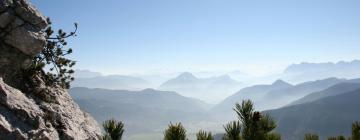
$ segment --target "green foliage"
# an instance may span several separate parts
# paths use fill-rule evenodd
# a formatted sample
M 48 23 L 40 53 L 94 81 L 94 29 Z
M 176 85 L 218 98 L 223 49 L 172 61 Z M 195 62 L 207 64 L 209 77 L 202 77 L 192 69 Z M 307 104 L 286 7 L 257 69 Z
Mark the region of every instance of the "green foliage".
M 71 48 L 66 48 L 67 44 L 65 39 L 76 36 L 77 26 L 76 22 L 74 25 L 75 27 L 75 31 L 69 33 L 69 34 L 60 29 L 55 36 L 53 30 L 51 26 L 51 22 L 49 18 L 47 19 L 49 26 L 45 30 L 45 35 L 47 42 L 42 51 L 42 52 L 33 58 L 32 64 L 28 70 L 28 74 L 32 75 L 41 74 L 43 79 L 47 85 L 52 85 L 50 86 L 56 85 L 60 86 L 64 88 L 70 88 L 70 82 L 74 80 L 74 77 L 71 75 L 75 72 L 72 68 L 76 62 L 65 57 L 73 52 Z M 46 73 L 44 69 L 48 69 Z
M 249 100 L 244 100 L 240 106 L 240 104 L 236 104 L 235 109 L 234 109 L 237 114 L 240 121 L 241 121 L 243 130 L 242 131 L 242 138 L 245 140 L 266 140 L 269 138 L 274 138 L 274 136 L 269 136 L 271 135 L 271 131 L 276 128 L 276 124 L 275 122 L 269 115 L 260 113 L 261 112 L 254 111 L 253 103 Z
M 281 136 L 279 134 L 275 133 L 269 133 L 271 134 L 267 134 L 266 139 L 269 140 L 281 140 Z
M 242 137 L 246 140 L 250 140 L 251 138 L 254 134 L 252 134 L 252 126 L 254 114 L 252 113 L 254 112 L 253 103 L 249 100 L 245 101 L 243 101 L 241 105 L 237 103 L 235 106 L 235 109 L 234 109 L 237 114 L 239 119 L 242 123 L 243 127 L 243 132 Z M 258 115 L 257 117 L 259 117 Z
M 347 139 L 349 140 L 360 140 L 360 122 L 354 122 L 352 125 L 352 136 Z M 329 140 L 347 140 L 345 136 L 339 136 L 335 137 L 331 137 L 327 139 Z
M 178 123 L 174 124 L 170 123 L 170 125 L 168 127 L 165 131 L 164 136 L 164 140 L 186 140 L 186 131 L 184 127 L 183 127 L 181 123 Z
M 279 135 L 271 133 L 271 131 L 272 131 L 277 127 L 276 122 L 269 116 L 271 115 L 265 114 L 263 116 L 262 114 L 259 123 L 258 121 L 258 126 L 259 126 L 255 131 L 258 136 L 258 138 L 267 140 L 269 138 L 280 137 Z
M 327 139 L 329 140 L 345 140 L 347 139 L 343 136 L 339 136 L 337 137 L 331 137 Z
M 105 134 L 97 139 L 101 140 L 112 140 L 111 136 L 108 134 Z
M 316 134 L 312 134 L 308 133 L 310 134 L 305 134 L 304 140 L 319 140 L 319 136 Z
M 354 122 L 352 125 L 352 140 L 360 140 L 360 122 Z
M 201 130 L 196 134 L 197 140 L 214 140 L 214 139 L 211 132 L 206 132 Z
M 124 125 L 121 121 L 119 122 L 115 121 L 117 120 L 111 119 L 109 120 L 108 120 L 103 123 L 103 127 L 105 131 L 105 135 L 100 139 L 105 140 L 121 140 L 122 138 L 122 136 L 124 132 Z
M 231 122 L 230 122 L 224 126 L 225 132 L 226 132 L 223 138 L 223 140 L 242 140 L 241 135 L 241 125 L 239 121 L 233 121 Z

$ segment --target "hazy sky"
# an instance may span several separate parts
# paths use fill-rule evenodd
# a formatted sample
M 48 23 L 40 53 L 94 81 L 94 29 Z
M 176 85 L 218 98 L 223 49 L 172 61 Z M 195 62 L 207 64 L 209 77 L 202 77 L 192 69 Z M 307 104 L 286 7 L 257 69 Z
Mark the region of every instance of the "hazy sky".
M 211 71 L 240 70 L 254 74 L 268 72 L 279 71 L 289 64 L 305 61 L 310 62 L 321 62 L 360 59 L 360 0 L 354 0 L 32 0 L 33 4 L 37 6 L 45 15 L 51 17 L 56 28 L 60 27 L 71 31 L 73 22 L 79 22 L 79 36 L 69 42 L 75 51 L 72 56 L 78 61 L 77 68 L 86 69 L 108 73 L 128 73 L 188 71 Z

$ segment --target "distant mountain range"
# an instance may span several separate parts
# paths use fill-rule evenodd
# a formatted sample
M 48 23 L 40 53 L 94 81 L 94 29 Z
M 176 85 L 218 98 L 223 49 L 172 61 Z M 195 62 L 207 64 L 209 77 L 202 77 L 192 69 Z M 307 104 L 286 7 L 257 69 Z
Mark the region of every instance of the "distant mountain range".
M 227 97 L 238 91 L 246 85 L 257 83 L 271 83 L 269 82 L 279 78 L 296 85 L 301 83 L 334 77 L 339 79 L 344 78 L 349 79 L 360 78 L 360 60 L 353 60 L 355 61 L 347 62 L 342 61 L 335 63 L 303 63 L 290 65 L 281 74 L 264 77 L 252 77 L 239 71 L 232 71 L 220 76 L 210 76 L 213 75 L 217 75 L 213 72 L 202 72 L 202 75 L 207 75 L 207 78 L 199 78 L 188 72 L 185 72 L 172 79 L 168 78 L 172 75 L 167 74 L 166 76 L 156 75 L 109 75 L 105 76 L 100 73 L 87 70 L 76 70 L 75 76 L 75 80 L 72 84 L 72 87 L 105 88 L 103 89 L 140 90 L 148 88 L 170 91 L 175 91 L 184 96 L 196 98 L 205 101 L 209 103 L 216 104 Z M 246 81 L 250 83 L 240 82 L 231 78 L 233 77 L 240 78 L 241 81 Z M 281 106 L 284 103 L 275 103 L 279 105 L 263 109 L 268 109 Z M 285 93 L 286 91 L 275 93 L 275 95 Z M 303 95 L 299 93 L 298 96 L 294 96 L 294 98 L 298 98 Z M 306 93 L 314 90 L 310 89 L 308 91 L 304 90 L 303 92 Z M 284 102 L 279 100 L 278 100 L 275 102 Z M 258 106 L 263 106 L 259 104 Z
M 321 139 L 324 139 L 328 137 L 338 135 L 340 134 L 349 136 L 351 131 L 351 124 L 356 121 L 360 121 L 360 85 L 358 84 L 345 83 L 341 83 L 319 92 L 316 92 L 305 97 L 293 103 L 294 105 L 288 106 L 278 109 L 267 111 L 266 112 L 270 114 L 277 121 L 278 127 L 276 131 L 282 134 L 283 139 L 290 140 L 297 140 L 302 139 L 305 133 L 315 133 L 320 135 Z
M 224 122 L 231 120 L 236 119 L 236 114 L 231 110 L 236 102 L 240 102 L 245 99 L 250 99 L 254 101 L 256 110 L 262 110 L 272 108 L 280 108 L 266 111 L 278 121 L 278 127 L 277 132 L 281 133 L 283 138 L 289 140 L 295 140 L 295 138 L 302 138 L 305 132 L 315 132 L 324 137 L 336 134 L 349 134 L 352 121 L 360 120 L 359 108 L 360 102 L 360 79 L 349 80 L 333 78 L 327 79 L 307 82 L 295 85 L 292 85 L 282 80 L 278 80 L 269 85 L 258 85 L 244 88 L 226 99 L 211 109 L 208 109 L 212 106 L 193 98 L 185 97 L 175 92 L 147 89 L 139 91 L 115 90 L 80 88 L 73 88 L 68 91 L 81 108 L 90 113 L 99 122 L 112 118 L 124 121 L 127 129 L 127 136 L 131 136 L 136 134 L 151 133 L 161 134 L 169 122 L 182 122 L 188 125 L 190 130 L 213 127 L 212 130 L 221 130 Z M 188 73 L 175 80 L 168 83 L 190 81 L 194 83 L 202 83 L 201 79 L 195 77 Z M 221 133 L 221 131 L 214 131 L 214 133 Z
M 184 96 L 196 98 L 205 101 L 212 103 L 216 103 L 220 101 L 226 97 L 230 95 L 245 85 L 231 78 L 230 76 L 226 75 L 216 77 L 204 78 L 198 78 L 196 77 L 192 74 L 188 72 L 185 72 L 174 78 L 167 81 L 161 85 L 158 89 L 161 90 L 171 91 L 175 91 Z
M 160 85 L 157 89 L 167 91 L 173 91 L 177 92 L 183 96 L 196 98 L 213 104 L 218 102 L 243 87 L 244 84 L 233 79 L 227 75 L 205 78 L 198 78 L 189 72 L 185 72 L 172 79 L 166 81 Z M 138 77 L 133 76 L 115 75 L 110 75 L 104 76 L 99 73 L 89 71 L 85 70 L 79 70 L 79 73 L 75 76 L 75 81 L 71 83 L 71 87 L 77 87 L 100 88 L 106 89 L 129 90 L 140 90 L 150 88 L 157 88 L 153 83 Z M 150 79 L 154 79 L 154 76 L 147 76 L 146 78 Z M 86 76 L 87 73 L 90 76 Z
M 118 75 L 111 75 L 105 76 L 99 75 L 101 76 L 81 77 L 76 77 L 74 81 L 71 84 L 72 87 L 80 87 L 97 88 L 112 89 L 131 90 L 140 90 L 152 87 L 151 83 L 143 79 L 137 77 Z
M 293 83 L 298 83 L 315 80 L 328 78 L 331 77 L 344 78 L 349 79 L 360 78 L 360 71 L 359 73 L 360 65 L 360 60 L 355 60 L 348 62 L 342 61 L 335 63 L 308 63 L 306 62 L 298 64 L 295 64 L 288 66 L 282 75 L 281 78 L 287 81 L 289 81 Z
M 100 123 L 107 119 L 114 118 L 123 121 L 126 127 L 126 134 L 129 135 L 141 133 L 145 133 L 162 132 L 170 122 L 178 122 L 201 121 L 208 116 L 206 111 L 209 106 L 205 103 L 196 99 L 184 97 L 174 92 L 160 91 L 149 89 L 138 91 L 116 90 L 99 89 L 79 88 L 71 88 L 69 93 L 82 109 L 88 112 Z
M 85 70 L 77 69 L 76 68 L 74 77 L 79 78 L 90 78 L 103 76 L 102 74 L 98 72 L 94 72 L 89 70 Z
M 255 104 L 255 106 L 258 102 L 262 101 L 268 92 L 275 90 L 285 89 L 293 87 L 292 85 L 285 82 L 281 80 L 277 80 L 277 81 L 270 85 L 257 85 L 249 87 L 244 88 L 232 95 L 228 97 L 220 103 L 214 107 L 215 112 L 219 112 L 217 111 L 224 112 L 232 112 L 232 108 L 234 107 L 235 103 L 238 103 L 242 101 L 243 100 L 249 99 L 253 101 Z
M 271 91 L 265 96 L 263 101 L 259 103 L 260 108 L 259 109 L 263 110 L 279 108 L 305 96 L 311 93 L 323 90 L 339 83 L 345 82 L 347 80 L 343 79 L 331 78 L 327 78 L 327 79 L 312 81 L 301 83 L 289 88 L 279 90 L 275 90 Z
M 312 93 L 302 98 L 291 103 L 290 105 L 296 105 L 310 102 L 318 100 L 322 98 L 329 97 L 327 96 L 332 96 L 345 93 L 352 91 L 353 91 L 360 88 L 360 83 L 353 83 L 343 82 L 345 83 L 340 83 L 330 87 L 324 90 L 317 92 Z
M 277 81 L 270 85 L 258 85 L 241 89 L 241 90 L 230 96 L 220 103 L 214 107 L 214 112 L 220 111 L 225 113 L 226 112 L 231 113 L 233 107 L 235 103 L 239 103 L 243 100 L 249 99 L 253 101 L 257 110 L 263 110 L 279 108 L 305 96 L 313 92 L 319 91 L 327 88 L 334 85 L 345 81 L 345 80 L 333 78 L 328 79 L 320 80 L 302 83 L 297 85 L 292 85 L 281 80 L 277 80 Z

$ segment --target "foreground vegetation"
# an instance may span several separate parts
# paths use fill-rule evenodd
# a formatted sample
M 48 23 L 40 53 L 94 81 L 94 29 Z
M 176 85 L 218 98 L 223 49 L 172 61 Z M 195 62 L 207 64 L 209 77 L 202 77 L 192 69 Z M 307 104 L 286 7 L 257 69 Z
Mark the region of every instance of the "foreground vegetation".
M 223 135 L 222 140 L 281 140 L 281 135 L 276 133 L 273 131 L 277 126 L 275 121 L 267 114 L 262 113 L 258 111 L 255 111 L 253 103 L 249 100 L 245 100 L 240 104 L 236 103 L 234 110 L 237 114 L 238 120 L 234 120 L 223 126 L 225 130 L 225 134 Z M 103 140 L 121 140 L 124 132 L 124 124 L 113 119 L 103 122 L 105 133 L 100 139 Z M 180 123 L 171 123 L 168 127 L 164 132 L 164 140 L 188 140 L 184 126 Z M 356 122 L 352 124 L 352 135 L 347 137 L 341 135 L 328 138 L 328 140 L 360 140 L 360 122 Z M 196 135 L 197 140 L 214 140 L 214 137 L 211 132 L 200 130 Z M 318 140 L 320 139 L 318 135 L 309 133 L 304 135 L 304 140 Z
M 360 140 L 360 122 L 356 122 L 352 124 L 352 136 L 346 137 L 342 135 L 331 137 L 328 138 L 328 140 Z M 306 134 L 304 140 L 319 140 L 319 136 L 316 134 Z

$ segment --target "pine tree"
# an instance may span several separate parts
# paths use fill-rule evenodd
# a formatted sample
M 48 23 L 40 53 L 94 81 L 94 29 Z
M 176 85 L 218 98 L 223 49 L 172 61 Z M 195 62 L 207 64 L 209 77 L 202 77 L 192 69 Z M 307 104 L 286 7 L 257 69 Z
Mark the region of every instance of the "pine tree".
M 345 136 L 339 136 L 335 137 L 331 137 L 327 139 L 329 140 L 346 140 Z
M 111 119 L 109 120 L 108 120 L 103 123 L 103 127 L 106 133 L 105 134 L 102 138 L 102 140 L 121 140 L 122 138 L 122 136 L 124 132 L 124 125 L 121 121 L 119 122 L 115 121 L 117 120 Z
M 230 122 L 224 126 L 225 132 L 226 132 L 223 138 L 223 140 L 242 140 L 241 135 L 241 125 L 239 121 L 233 121 L 231 122 Z
M 181 123 L 178 123 L 174 124 L 170 123 L 170 125 L 168 127 L 165 131 L 164 136 L 164 140 L 186 140 L 186 131 L 184 127 L 183 127 Z
M 312 134 L 308 133 L 310 134 L 305 134 L 304 140 L 319 140 L 319 136 L 316 134 Z
M 274 136 L 269 136 L 272 135 L 276 135 L 271 133 L 270 132 L 276 128 L 276 124 L 274 120 L 268 115 L 267 114 L 263 114 L 257 111 L 254 111 L 253 103 L 249 100 L 244 100 L 240 106 L 240 104 L 236 104 L 234 109 L 237 114 L 240 121 L 241 121 L 243 130 L 242 131 L 242 138 L 245 140 L 266 140 L 269 138 L 274 138 Z
M 111 136 L 108 134 L 104 134 L 103 136 L 99 137 L 99 140 L 112 140 Z
M 195 135 L 197 136 L 197 140 L 214 140 L 214 139 L 211 132 L 206 132 L 201 130 Z
M 242 133 L 243 131 L 242 136 L 245 140 L 249 140 L 254 136 L 253 131 L 253 123 L 254 111 L 252 102 L 248 100 L 249 101 L 243 101 L 241 105 L 237 103 L 235 109 L 234 109 L 238 116 L 239 120 L 241 120 L 243 128 Z M 258 115 L 257 117 L 259 117 Z
M 360 122 L 354 122 L 352 125 L 352 140 L 360 140 Z
M 51 22 L 49 18 L 47 18 L 48 27 L 44 31 L 47 42 L 42 51 L 38 55 L 33 58 L 31 66 L 26 70 L 26 75 L 31 77 L 40 75 L 44 82 L 49 86 L 60 86 L 64 88 L 70 88 L 70 82 L 74 80 L 73 74 L 74 70 L 72 69 L 76 62 L 65 57 L 73 52 L 72 48 L 67 48 L 67 44 L 66 40 L 67 38 L 76 36 L 76 32 L 78 27 L 77 23 L 74 24 L 75 28 L 74 32 L 67 33 L 60 29 L 58 31 L 54 36 L 54 32 L 55 33 L 51 26 Z
M 266 139 L 267 140 L 281 140 L 281 136 L 279 134 L 275 133 L 269 133 L 271 134 L 267 134 Z

